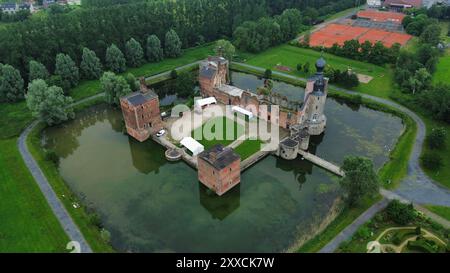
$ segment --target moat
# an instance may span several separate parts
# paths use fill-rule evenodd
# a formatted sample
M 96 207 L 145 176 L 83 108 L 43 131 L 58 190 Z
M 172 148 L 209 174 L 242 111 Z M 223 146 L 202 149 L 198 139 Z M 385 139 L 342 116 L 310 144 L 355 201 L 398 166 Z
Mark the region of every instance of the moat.
M 196 171 L 183 162 L 171 163 L 164 158 L 164 148 L 150 140 L 139 143 L 124 133 L 122 113 L 101 104 L 79 113 L 76 120 L 48 129 L 44 132 L 45 147 L 54 149 L 60 157 L 59 170 L 64 179 L 83 201 L 99 214 L 106 229 L 111 232 L 112 245 L 119 251 L 150 252 L 274 252 L 283 251 L 294 243 L 296 239 L 308 234 L 325 219 L 339 195 L 338 177 L 300 158 L 290 162 L 270 155 L 243 173 L 241 184 L 221 197 L 215 195 L 198 182 Z M 312 138 L 310 151 L 340 165 L 347 154 L 362 155 L 372 159 L 377 168 L 387 161 L 389 153 L 403 129 L 401 119 L 385 113 L 337 101 L 329 97 L 326 104 L 327 128 L 325 134 Z M 239 87 L 253 90 L 262 84 L 262 80 L 252 75 L 233 73 L 233 83 Z M 274 90 L 292 99 L 303 98 L 303 89 L 285 83 L 274 82 Z

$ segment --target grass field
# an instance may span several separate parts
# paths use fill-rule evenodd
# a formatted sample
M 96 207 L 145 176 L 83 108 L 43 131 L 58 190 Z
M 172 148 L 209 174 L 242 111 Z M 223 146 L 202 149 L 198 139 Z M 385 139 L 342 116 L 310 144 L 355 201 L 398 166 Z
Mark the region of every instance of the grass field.
M 424 206 L 429 210 L 440 216 L 449 221 L 450 221 L 450 207 L 440 206 L 428 205 Z
M 146 76 L 146 77 L 161 73 L 166 71 L 170 71 L 176 68 L 202 59 L 213 53 L 214 44 L 207 44 L 202 46 L 201 46 L 184 50 L 182 56 L 178 57 L 180 58 L 164 59 L 163 61 L 156 63 L 147 63 L 137 68 L 130 68 L 125 72 L 120 75 L 124 75 L 131 73 L 136 77 Z M 70 92 L 70 96 L 72 96 L 75 101 L 97 94 L 101 92 L 100 87 L 100 80 L 90 80 L 88 81 L 82 81 L 77 87 L 73 88 Z
M 436 71 L 433 75 L 433 83 L 437 84 L 438 83 L 445 83 L 449 84 L 450 83 L 449 74 L 450 76 L 449 70 L 450 72 L 450 49 L 447 49 L 444 54 L 439 60 Z M 447 41 L 445 42 L 450 43 L 450 37 L 448 36 L 447 36 L 450 26 L 450 22 L 446 21 L 442 22 L 439 23 L 442 29 L 442 40 Z
M 65 248 L 69 239 L 49 206 L 34 179 L 26 167 L 17 148 L 17 137 L 5 140 L 0 140 L 0 217 L 0 252 L 66 252 Z
M 277 65 L 287 66 L 292 69 L 290 72 L 284 72 L 289 74 L 301 77 L 308 77 L 315 73 L 315 63 L 322 53 L 311 49 L 301 48 L 289 45 L 283 45 L 272 48 L 257 55 L 249 55 L 247 62 L 248 64 L 270 69 L 275 70 Z M 331 54 L 323 53 L 323 56 L 329 65 L 342 71 L 351 68 L 354 72 L 372 76 L 373 80 L 367 84 L 361 83 L 355 90 L 364 93 L 376 96 L 387 98 L 392 88 L 392 73 L 391 69 L 371 64 L 353 60 L 337 56 Z M 299 63 L 304 64 L 310 62 L 310 69 L 309 73 L 296 71 L 296 67 Z
M 245 130 L 243 126 L 239 124 L 232 120 L 225 117 L 216 117 L 206 122 L 201 126 L 192 131 L 191 136 L 204 146 L 205 150 L 217 144 L 221 144 L 226 147 L 239 137 L 244 134 Z
M 25 101 L 14 103 L 0 103 L 0 139 L 4 139 L 13 137 L 17 136 L 25 129 L 27 125 L 31 123 L 32 119 L 31 113 L 28 108 Z
M 262 141 L 258 139 L 259 140 L 250 140 L 248 139 L 244 141 L 244 142 L 234 149 L 236 153 L 240 155 L 241 157 L 241 161 L 245 160 L 246 159 L 260 150 L 261 148 Z

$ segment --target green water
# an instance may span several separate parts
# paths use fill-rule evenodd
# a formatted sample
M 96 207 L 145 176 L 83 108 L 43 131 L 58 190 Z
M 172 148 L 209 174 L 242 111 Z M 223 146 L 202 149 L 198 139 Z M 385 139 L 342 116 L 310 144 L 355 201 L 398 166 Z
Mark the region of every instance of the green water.
M 163 148 L 151 141 L 139 143 L 123 133 L 123 121 L 120 111 L 102 105 L 90 108 L 78 114 L 75 120 L 44 130 L 43 139 L 46 147 L 53 149 L 60 156 L 59 171 L 72 190 L 80 196 L 83 202 L 94 209 L 100 216 L 106 229 L 110 231 L 113 246 L 119 251 L 154 252 L 275 252 L 284 250 L 293 244 L 297 238 L 308 234 L 326 217 L 334 201 L 340 195 L 336 177 L 304 160 L 286 161 L 270 155 L 242 174 L 240 186 L 220 197 L 215 196 L 198 182 L 196 171 L 183 162 L 170 163 L 165 160 Z M 391 147 L 403 128 L 400 119 L 387 114 L 363 108 L 356 109 L 329 99 L 327 103 L 328 127 L 324 136 L 314 138 L 311 150 L 332 161 L 341 162 L 346 154 L 366 155 L 373 159 L 378 167 L 386 161 L 388 154 L 387 147 Z

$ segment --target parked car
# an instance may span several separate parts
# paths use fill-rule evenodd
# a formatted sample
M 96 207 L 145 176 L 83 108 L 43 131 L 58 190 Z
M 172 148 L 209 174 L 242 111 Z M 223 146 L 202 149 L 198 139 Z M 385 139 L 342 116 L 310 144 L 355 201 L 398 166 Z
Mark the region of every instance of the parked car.
M 158 131 L 156 135 L 158 137 L 164 136 L 163 135 L 167 132 L 163 129 L 159 131 Z

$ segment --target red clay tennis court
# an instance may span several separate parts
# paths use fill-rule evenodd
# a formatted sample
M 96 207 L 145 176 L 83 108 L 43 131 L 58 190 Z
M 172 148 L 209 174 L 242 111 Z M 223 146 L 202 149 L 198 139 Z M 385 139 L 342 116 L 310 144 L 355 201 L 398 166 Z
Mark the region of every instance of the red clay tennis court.
M 364 10 L 358 12 L 357 15 L 358 18 L 362 18 L 378 22 L 395 22 L 400 24 L 406 15 L 401 13 L 395 12 L 390 12 L 371 10 Z
M 362 43 L 369 40 L 371 43 L 382 42 L 387 47 L 391 47 L 393 44 L 398 43 L 402 46 L 406 44 L 412 37 L 411 35 L 400 33 L 386 31 L 378 29 L 335 24 L 331 24 L 311 34 L 310 39 L 310 47 L 317 47 L 321 46 L 326 47 L 330 47 L 334 44 L 343 45 L 345 41 L 355 39 Z

